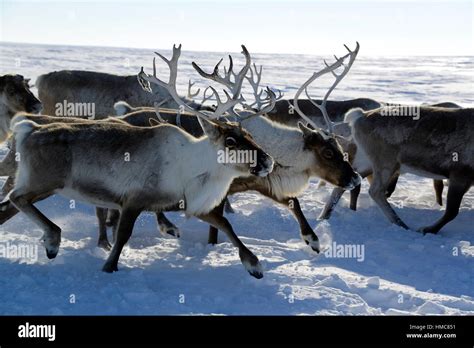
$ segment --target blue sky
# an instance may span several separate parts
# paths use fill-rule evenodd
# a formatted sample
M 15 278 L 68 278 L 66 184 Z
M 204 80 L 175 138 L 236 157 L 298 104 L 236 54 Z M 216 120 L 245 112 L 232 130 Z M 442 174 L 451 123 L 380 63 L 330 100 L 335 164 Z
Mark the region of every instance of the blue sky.
M 245 0 L 193 1 L 189 0 L 157 1 L 22 1 L 0 0 L 0 41 L 38 43 L 151 48 L 160 49 L 170 48 L 173 43 L 182 43 L 185 50 L 216 51 L 238 51 L 243 42 L 255 52 L 325 54 L 339 51 L 343 42 L 352 46 L 357 39 L 366 55 L 474 55 L 473 0 L 417 1 L 403 1 L 295 0 Z

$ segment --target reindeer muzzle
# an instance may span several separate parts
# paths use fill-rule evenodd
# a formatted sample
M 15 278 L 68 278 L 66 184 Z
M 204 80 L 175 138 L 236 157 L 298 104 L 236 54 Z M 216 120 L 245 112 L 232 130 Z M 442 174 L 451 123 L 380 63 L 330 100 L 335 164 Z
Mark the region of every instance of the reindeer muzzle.
M 264 156 L 259 156 L 256 167 L 251 168 L 251 174 L 261 177 L 265 177 L 266 176 L 273 171 L 274 162 L 271 156 L 267 155 L 262 155 Z
M 353 175 L 349 183 L 343 188 L 347 190 L 351 190 L 353 189 L 357 186 L 360 185 L 361 181 L 362 180 L 360 175 L 357 173 L 354 174 L 356 175 Z

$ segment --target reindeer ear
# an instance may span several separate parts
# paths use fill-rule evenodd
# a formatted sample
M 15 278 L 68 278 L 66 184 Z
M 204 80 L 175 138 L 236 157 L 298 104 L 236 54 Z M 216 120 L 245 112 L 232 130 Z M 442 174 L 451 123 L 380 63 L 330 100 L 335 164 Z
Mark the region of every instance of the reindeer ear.
M 161 123 L 157 120 L 153 118 L 150 118 L 149 121 L 150 126 L 154 127 L 153 126 L 161 125 Z
M 219 126 L 215 123 L 211 121 L 204 118 L 198 117 L 198 120 L 203 130 L 205 135 L 207 135 L 212 142 L 216 142 L 220 135 L 221 134 Z
M 311 135 L 312 134 L 313 134 L 312 130 L 306 126 L 301 122 L 298 122 L 298 128 L 303 132 L 303 136 L 305 136 L 306 137 Z

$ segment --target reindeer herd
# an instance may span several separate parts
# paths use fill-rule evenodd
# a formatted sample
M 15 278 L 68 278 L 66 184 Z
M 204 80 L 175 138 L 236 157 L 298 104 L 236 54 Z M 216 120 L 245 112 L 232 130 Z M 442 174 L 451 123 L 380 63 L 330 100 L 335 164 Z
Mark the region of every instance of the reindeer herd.
M 242 46 L 245 63 L 239 71 L 234 71 L 232 56 L 222 75 L 220 68 L 221 59 L 210 74 L 193 62 L 194 69 L 209 85 L 203 92 L 203 103 L 194 101 L 201 91 L 192 92 L 193 85 L 190 81 L 186 99 L 177 93 L 178 64 L 182 46 L 173 46 L 171 59 L 156 53 L 169 67 L 169 78 L 158 77 L 154 58 L 152 75 L 142 69 L 137 75 L 121 76 L 85 71 L 59 71 L 40 76 L 36 82 L 39 100 L 31 93 L 28 80 L 19 75 L 0 76 L 0 141 L 8 141 L 9 151 L 0 164 L 0 176 L 7 176 L 0 205 L 0 225 L 22 212 L 44 231 L 43 240 L 48 258 L 56 258 L 61 240 L 61 230 L 33 204 L 56 193 L 95 205 L 99 229 L 98 245 L 111 252 L 102 270 L 109 272 L 117 271 L 121 251 L 131 236 L 135 221 L 143 210 L 155 212 L 160 232 L 179 237 L 181 232 L 164 214 L 170 211 L 180 211 L 210 224 L 208 243 L 217 244 L 218 229 L 222 231 L 238 250 L 243 266 L 253 277 L 262 278 L 263 272 L 259 260 L 240 240 L 223 213 L 232 209 L 227 198 L 231 194 L 253 190 L 288 208 L 299 224 L 301 239 L 316 252 L 320 252 L 319 241 L 301 209 L 298 197 L 308 186 L 312 177 L 335 186 L 319 218 L 328 219 L 345 190 L 351 190 L 350 208 L 356 210 L 362 177 L 370 180 L 369 194 L 390 222 L 409 230 L 387 200 L 395 189 L 399 175 L 407 172 L 434 179 L 437 203 L 442 204 L 443 179 L 449 181 L 445 214 L 432 225 L 419 230 L 425 233 L 436 233 L 457 215 L 463 196 L 474 183 L 474 117 L 472 108 L 463 108 L 450 102 L 420 107 L 418 119 L 385 116 L 390 113 L 400 115 L 404 105 L 393 105 L 365 98 L 332 102 L 328 97 L 350 70 L 359 52 L 359 43 L 352 51 L 346 45 L 347 53 L 311 76 L 298 90 L 293 99 L 286 100 L 270 88 L 260 88 L 262 69 L 258 69 L 246 48 Z M 58 115 L 56 105 L 65 101 L 72 103 L 92 103 L 95 107 L 95 118 Z M 322 100 L 312 100 L 308 88 L 323 75 L 333 75 L 334 81 Z M 253 160 L 219 160 L 221 153 L 252 154 Z M 247 82 L 253 91 L 253 98 L 244 98 L 242 88 Z M 107 238 L 107 226 L 113 229 L 113 247 Z M 221 94 L 215 86 L 224 89 Z M 306 99 L 299 99 L 304 92 Z

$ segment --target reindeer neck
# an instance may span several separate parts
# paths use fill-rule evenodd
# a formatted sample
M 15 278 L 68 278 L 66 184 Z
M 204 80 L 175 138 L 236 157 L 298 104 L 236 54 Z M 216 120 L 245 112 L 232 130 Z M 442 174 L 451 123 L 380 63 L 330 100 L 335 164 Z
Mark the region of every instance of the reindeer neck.
M 304 146 L 303 137 L 302 133 L 297 129 L 281 125 L 261 116 L 257 116 L 242 121 L 242 126 L 249 131 L 257 144 L 258 144 L 280 164 L 284 166 L 297 166 L 299 165 L 298 161 L 301 161 L 300 155 L 302 155 Z

